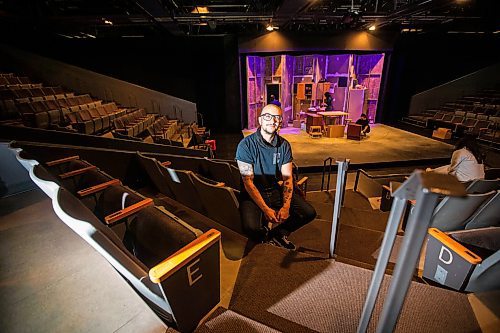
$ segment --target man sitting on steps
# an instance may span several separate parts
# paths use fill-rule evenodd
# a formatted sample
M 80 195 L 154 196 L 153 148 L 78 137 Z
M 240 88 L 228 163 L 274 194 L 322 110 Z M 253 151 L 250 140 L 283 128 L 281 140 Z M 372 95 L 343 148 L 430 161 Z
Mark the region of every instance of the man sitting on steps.
M 240 212 L 244 230 L 250 238 L 258 242 L 268 242 L 277 246 L 292 250 L 296 249 L 295 245 L 287 239 L 288 235 L 311 221 L 316 217 L 316 210 L 300 196 L 293 191 L 292 163 L 293 158 L 290 143 L 277 134 L 282 122 L 282 109 L 276 105 L 270 104 L 263 108 L 259 117 L 259 127 L 256 132 L 246 137 L 239 143 L 236 153 L 236 158 L 243 181 L 244 187 L 240 196 Z M 273 225 L 272 229 L 267 228 L 268 221 Z M 283 179 L 282 187 L 277 183 Z

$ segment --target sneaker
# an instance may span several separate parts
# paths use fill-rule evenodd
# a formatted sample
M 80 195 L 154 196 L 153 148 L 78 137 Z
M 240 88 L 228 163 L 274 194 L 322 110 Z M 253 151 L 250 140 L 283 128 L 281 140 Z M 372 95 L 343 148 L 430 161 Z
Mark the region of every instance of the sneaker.
M 290 241 L 288 240 L 287 236 L 283 235 L 285 236 L 276 236 L 271 239 L 270 238 L 269 244 L 280 247 L 290 250 L 296 250 L 296 246 Z

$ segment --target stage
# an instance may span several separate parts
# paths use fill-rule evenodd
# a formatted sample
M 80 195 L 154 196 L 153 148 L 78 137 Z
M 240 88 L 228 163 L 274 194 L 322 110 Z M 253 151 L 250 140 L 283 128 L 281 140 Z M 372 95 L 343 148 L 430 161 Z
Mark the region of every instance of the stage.
M 281 130 L 280 134 L 291 143 L 295 163 L 300 167 L 313 170 L 323 166 L 323 161 L 329 157 L 339 158 L 344 157 L 350 159 L 352 166 L 361 167 L 370 165 L 407 164 L 416 163 L 435 162 L 439 160 L 449 161 L 453 150 L 453 146 L 445 143 L 382 124 L 372 124 L 370 133 L 360 141 L 352 140 L 347 140 L 345 136 L 341 138 L 330 138 L 324 137 L 313 139 L 303 130 L 296 128 L 288 127 Z M 247 136 L 255 131 L 255 130 L 243 130 L 243 135 Z

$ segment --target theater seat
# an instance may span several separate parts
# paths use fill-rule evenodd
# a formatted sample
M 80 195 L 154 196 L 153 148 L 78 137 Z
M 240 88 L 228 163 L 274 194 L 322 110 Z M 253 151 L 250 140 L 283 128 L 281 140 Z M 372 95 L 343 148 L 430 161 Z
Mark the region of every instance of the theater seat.
M 135 216 L 130 223 L 127 231 L 127 235 L 131 241 L 131 250 L 137 258 L 149 268 L 153 267 L 176 252 L 180 248 L 196 239 L 196 234 L 182 225 L 169 219 L 165 219 L 165 214 L 155 207 L 147 207 Z
M 500 189 L 494 196 L 483 204 L 474 214 L 467 222 L 464 229 L 475 229 L 494 226 L 500 227 Z
M 467 193 L 485 193 L 494 190 L 500 190 L 500 179 L 484 180 L 486 179 L 477 179 L 475 180 L 474 180 L 468 185 L 466 189 Z
M 151 206 L 142 210 L 133 217 L 125 237 L 121 237 L 99 220 L 78 198 L 55 182 L 55 178 L 40 179 L 34 171 L 35 167 L 41 167 L 36 161 L 22 159 L 17 149 L 16 155 L 21 164 L 27 168 L 32 179 L 51 198 L 54 209 L 58 217 L 107 260 L 120 275 L 165 324 L 181 332 L 192 332 L 198 324 L 220 301 L 220 232 L 212 229 L 198 237 L 183 225 L 177 225 L 176 217 L 164 213 L 158 208 Z M 100 283 L 98 275 L 93 283 Z M 117 193 L 121 189 L 115 188 Z
M 429 237 L 426 247 L 423 277 L 434 281 L 445 286 L 456 290 L 472 292 L 479 292 L 500 289 L 500 283 L 500 231 L 499 227 L 457 231 L 446 233 L 434 228 L 429 229 Z
M 206 215 L 213 220 L 243 235 L 243 229 L 240 217 L 238 196 L 239 198 L 239 192 L 230 187 L 214 185 L 207 182 L 192 173 L 191 177 L 195 188 L 203 205 L 206 210 Z M 221 210 L 221 203 L 224 203 L 224 208 Z
M 497 193 L 494 191 L 482 194 L 469 194 L 464 197 L 445 197 L 438 205 L 435 209 L 432 217 L 431 224 L 432 227 L 437 228 L 442 231 L 451 231 L 464 229 L 467 221 L 482 204 L 493 197 Z

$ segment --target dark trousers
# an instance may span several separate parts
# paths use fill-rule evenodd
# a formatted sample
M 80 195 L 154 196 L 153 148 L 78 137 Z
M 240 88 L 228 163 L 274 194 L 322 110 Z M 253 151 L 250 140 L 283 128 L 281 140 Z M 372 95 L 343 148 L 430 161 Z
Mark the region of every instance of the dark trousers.
M 314 208 L 302 198 L 295 190 L 292 196 L 288 219 L 279 224 L 270 231 L 267 227 L 267 222 L 262 211 L 255 203 L 246 192 L 241 192 L 240 209 L 240 213 L 244 231 L 250 238 L 256 241 L 265 241 L 275 236 L 287 236 L 294 231 L 312 221 L 316 216 L 316 212 Z M 283 204 L 282 193 L 280 189 L 274 189 L 269 191 L 261 192 L 261 195 L 268 206 L 277 211 L 281 208 Z

